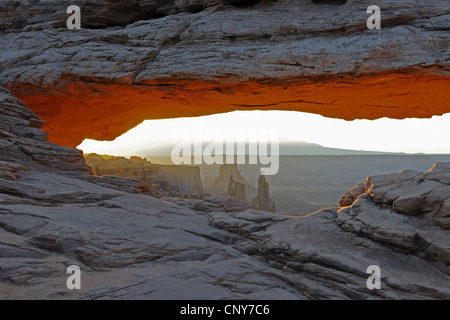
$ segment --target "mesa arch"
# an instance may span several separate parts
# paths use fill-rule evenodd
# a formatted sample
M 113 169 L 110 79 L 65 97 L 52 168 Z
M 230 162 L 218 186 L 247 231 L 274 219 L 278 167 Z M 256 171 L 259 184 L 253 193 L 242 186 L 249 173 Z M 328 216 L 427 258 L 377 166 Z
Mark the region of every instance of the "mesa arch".
M 205 115 L 236 110 L 296 110 L 349 120 L 358 119 L 429 117 L 450 112 L 450 62 L 449 0 L 432 0 L 423 5 L 407 0 L 387 0 L 382 3 L 382 30 L 368 30 L 366 24 L 368 2 L 348 0 L 345 5 L 318 5 L 309 0 L 289 1 L 285 0 L 253 1 L 247 6 L 235 6 L 236 0 L 198 0 L 195 8 L 183 6 L 184 1 L 170 1 L 165 4 L 136 0 L 104 1 L 92 7 L 89 1 L 83 1 L 82 30 L 74 32 L 65 28 L 67 6 L 59 1 L 50 0 L 45 3 L 15 4 L 1 3 L 0 23 L 8 28 L 0 28 L 0 85 L 8 88 L 45 121 L 50 141 L 66 146 L 75 147 L 85 139 L 111 140 L 147 119 Z
M 156 119 L 199 116 L 236 110 L 293 110 L 320 114 L 324 116 L 349 120 L 359 119 L 427 117 L 450 112 L 450 76 L 441 76 L 429 74 L 421 74 L 406 71 L 402 73 L 375 74 L 357 77 L 343 77 L 336 79 L 296 79 L 267 82 L 250 81 L 234 83 L 221 82 L 160 79 L 137 85 L 126 85 L 114 83 L 87 82 L 76 79 L 64 79 L 62 87 L 43 90 L 27 85 L 16 85 L 12 91 L 21 99 L 39 116 L 46 121 L 45 129 L 49 132 L 50 141 L 65 146 L 76 147 L 86 138 L 101 140 L 112 140 L 147 119 Z

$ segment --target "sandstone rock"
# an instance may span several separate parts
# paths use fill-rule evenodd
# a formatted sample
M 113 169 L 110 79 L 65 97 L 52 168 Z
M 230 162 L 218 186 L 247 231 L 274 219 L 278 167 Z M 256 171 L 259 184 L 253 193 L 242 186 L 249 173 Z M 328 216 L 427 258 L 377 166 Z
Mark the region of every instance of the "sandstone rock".
M 365 193 L 365 184 L 358 184 L 350 191 L 344 194 L 339 201 L 339 205 L 340 207 L 344 207 L 352 205 L 357 198 L 362 194 Z
M 391 206 L 392 210 L 401 214 L 413 216 L 419 216 L 430 220 L 436 225 L 445 229 L 450 229 L 450 214 L 447 200 L 450 193 L 448 163 L 438 163 L 426 173 L 422 173 L 414 170 L 406 170 L 396 174 L 368 177 L 366 184 L 366 189 L 372 201 L 377 204 Z
M 250 108 L 295 110 L 319 113 L 326 116 L 346 119 L 390 117 L 427 117 L 448 112 L 449 54 L 449 26 L 450 9 L 446 0 L 428 1 L 426 5 L 406 0 L 387 0 L 380 4 L 382 12 L 382 30 L 368 30 L 366 26 L 368 1 L 349 0 L 343 7 L 317 4 L 309 0 L 291 1 L 260 1 L 252 5 L 234 7 L 235 1 L 78 1 L 82 9 L 83 29 L 75 31 L 65 28 L 67 4 L 54 0 L 44 1 L 8 1 L 1 4 L 0 65 L 0 85 L 5 85 L 26 102 L 28 106 L 46 121 L 51 141 L 74 148 L 86 138 L 112 139 L 147 119 L 193 116 Z M 375 103 L 367 103 L 368 94 Z M 68 129 L 72 135 L 64 135 Z
M 253 204 L 258 208 L 261 210 L 275 212 L 275 206 L 274 202 L 270 197 L 269 189 L 269 185 L 267 181 L 266 180 L 264 175 L 260 175 L 259 179 L 258 180 L 258 190 L 257 197 L 253 200 Z
M 307 218 L 296 218 L 250 208 L 230 196 L 200 199 L 159 199 L 148 196 L 149 190 L 140 180 L 93 176 L 79 151 L 49 143 L 42 128 L 49 129 L 51 141 L 74 147 L 85 138 L 112 139 L 146 119 L 201 115 L 249 108 L 299 110 L 345 119 L 389 117 L 427 117 L 448 112 L 450 6 L 447 0 L 432 0 L 425 4 L 404 0 L 382 1 L 382 30 L 368 31 L 365 26 L 369 1 L 348 0 L 345 6 L 329 6 L 306 1 L 246 1 L 239 7 L 237 1 L 81 1 L 83 30 L 70 31 L 65 28 L 66 4 L 55 0 L 42 1 L 26 0 L 0 2 L 0 82 L 29 104 L 39 118 L 5 88 L 0 90 L 0 298 L 36 299 L 336 299 L 450 299 L 449 236 L 449 164 L 438 164 L 427 173 L 410 171 L 368 178 L 364 192 L 346 208 L 322 210 Z M 78 264 L 83 271 L 83 291 L 70 293 L 65 287 L 67 265 Z M 382 290 L 371 291 L 366 288 L 367 266 L 375 264 L 382 268 Z M 224 176 L 221 192 L 225 192 L 230 173 Z M 368 95 L 377 104 L 367 104 Z
M 246 202 L 245 185 L 244 183 L 241 183 L 234 180 L 232 175 L 230 175 L 229 186 L 228 184 L 227 194 L 240 200 L 244 202 Z
M 27 168 L 21 165 L 15 163 L 9 162 L 0 161 L 0 177 L 1 179 L 10 180 L 15 180 L 20 177 L 20 175 L 19 171 L 22 170 L 27 170 Z
M 206 188 L 210 192 L 218 194 L 226 193 L 228 189 L 230 178 L 230 176 L 233 176 L 233 181 L 243 184 L 246 190 L 254 190 L 255 188 L 247 182 L 241 174 L 236 163 L 231 164 L 224 164 L 220 166 L 219 174 L 216 178 L 213 183 Z
M 166 201 L 197 211 L 204 212 L 240 212 L 244 211 L 248 209 L 256 209 L 253 205 L 228 195 L 222 195 L 220 196 L 209 196 L 202 199 L 190 199 L 182 198 L 164 197 L 160 199 Z
M 106 155 L 88 154 L 86 156 L 87 162 L 93 169 L 96 174 L 100 176 L 105 176 L 112 175 L 122 177 L 130 178 L 143 181 L 149 188 L 154 185 L 162 191 L 171 191 L 196 195 L 205 193 L 201 181 L 199 168 L 195 166 L 181 166 L 153 164 L 145 159 L 138 157 L 125 158 Z
M 89 175 L 74 166 L 72 172 L 46 169 L 40 160 L 30 158 L 23 165 L 26 170 L 6 164 L 11 173 L 15 167 L 20 174 L 13 179 L 0 179 L 0 298 L 63 299 L 362 299 L 450 299 L 450 283 L 448 230 L 433 225 L 433 214 L 440 215 L 440 208 L 412 216 L 394 212 L 386 203 L 396 203 L 389 185 L 406 186 L 404 191 L 421 196 L 409 182 L 417 180 L 417 188 L 426 181 L 441 183 L 448 180 L 448 164 L 438 164 L 427 173 L 407 172 L 390 176 L 368 178 L 370 194 L 363 194 L 349 207 L 323 210 L 307 218 L 299 218 L 257 210 L 231 196 L 209 197 L 201 200 L 165 198 L 161 200 L 139 192 L 139 180 L 108 176 L 100 177 Z M 82 291 L 73 292 L 65 288 L 67 266 L 79 265 L 83 273 Z M 366 288 L 367 265 L 378 264 L 382 269 L 382 290 L 372 291 Z M 68 149 L 55 146 L 55 161 L 63 161 Z M 446 203 L 449 192 L 428 193 Z M 382 190 L 391 199 L 386 202 L 377 194 Z M 10 149 L 19 160 L 22 156 L 20 149 Z M 11 103 L 20 114 L 23 104 Z M 55 163 L 56 167 L 67 168 L 68 164 Z M 0 141 L 9 141 L 13 139 L 6 135 Z M 19 137 L 20 144 L 25 138 Z
M 82 27 L 91 29 L 104 28 L 114 26 L 125 26 L 137 21 L 154 19 L 182 12 L 199 12 L 211 6 L 224 5 L 235 5 L 239 6 L 250 5 L 261 1 L 245 0 L 193 0 L 189 1 L 179 0 L 168 0 L 164 1 L 150 0 L 106 0 L 98 2 L 82 0 L 76 3 L 83 9 L 82 22 Z M 1 26 L 0 31 L 35 30 L 56 27 L 60 28 L 65 27 L 67 16 L 65 13 L 68 5 L 54 0 L 49 1 L 15 1 L 0 4 L 1 13 L 0 18 Z
M 89 174 L 92 173 L 91 167 L 87 166 L 81 151 L 70 148 L 64 147 L 47 142 L 47 133 L 40 128 L 44 125 L 44 122 L 34 114 L 19 100 L 4 88 L 0 87 L 0 158 L 1 164 L 0 168 L 1 176 L 10 180 L 14 180 L 20 175 L 17 171 L 29 168 L 42 169 L 72 173 L 77 172 Z
M 200 168 L 197 166 L 168 165 L 158 165 L 159 169 L 159 174 L 157 179 L 162 179 L 167 180 L 169 185 L 174 187 L 174 191 L 195 195 L 201 195 L 205 194 L 205 190 L 204 190 L 200 175 Z
M 367 194 L 363 194 L 350 206 L 339 209 L 339 214 L 336 221 L 342 226 L 344 230 L 361 234 L 379 242 L 386 243 L 401 251 L 413 253 L 436 263 L 444 272 L 448 273 L 449 254 L 448 241 L 443 239 L 449 239 L 449 200 L 450 191 L 448 181 L 449 163 L 438 163 L 429 171 L 425 173 L 412 170 L 406 170 L 399 173 L 371 177 L 367 178 L 366 186 Z

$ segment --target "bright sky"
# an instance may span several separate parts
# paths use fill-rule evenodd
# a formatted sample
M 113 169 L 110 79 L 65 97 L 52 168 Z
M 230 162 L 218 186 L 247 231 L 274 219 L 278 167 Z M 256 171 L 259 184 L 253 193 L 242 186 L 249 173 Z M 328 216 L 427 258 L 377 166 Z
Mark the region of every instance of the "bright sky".
M 194 118 L 182 118 L 158 120 L 148 120 L 119 137 L 113 141 L 105 141 L 85 140 L 78 148 L 87 153 L 94 153 L 127 156 L 138 154 L 143 150 L 158 149 L 169 145 L 173 145 L 190 136 L 200 137 L 205 141 L 209 141 L 207 137 L 216 134 L 224 133 L 237 136 L 244 140 L 248 139 L 249 134 L 271 133 L 274 128 L 282 140 L 302 141 L 319 144 L 326 147 L 356 150 L 416 153 L 450 153 L 450 114 L 424 119 L 413 118 L 400 120 L 384 118 L 376 120 L 361 120 L 347 121 L 339 119 L 328 118 L 315 114 L 292 111 L 236 111 L 228 113 Z

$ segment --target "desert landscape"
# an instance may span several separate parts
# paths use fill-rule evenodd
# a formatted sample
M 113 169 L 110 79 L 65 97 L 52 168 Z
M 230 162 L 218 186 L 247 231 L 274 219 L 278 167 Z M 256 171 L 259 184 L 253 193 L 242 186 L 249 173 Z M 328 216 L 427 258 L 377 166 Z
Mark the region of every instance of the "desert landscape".
M 368 27 L 370 1 L 250 0 L 146 1 L 136 0 L 78 1 L 80 29 L 70 27 L 68 4 L 54 0 L 1 1 L 0 7 L 0 300 L 13 299 L 284 300 L 313 299 L 450 299 L 450 154 L 407 154 L 392 152 L 340 150 L 305 144 L 294 153 L 281 152 L 278 174 L 264 176 L 255 165 L 173 165 L 163 157 L 144 152 L 127 157 L 97 152 L 87 154 L 76 148 L 87 139 L 112 141 L 146 120 L 198 117 L 235 111 L 282 110 L 310 113 L 344 121 L 441 117 L 449 112 L 450 6 L 447 0 L 434 0 L 424 3 L 401 0 L 386 0 L 379 3 L 382 12 L 381 29 Z M 347 140 L 377 141 L 382 134 L 365 129 L 346 136 Z M 71 287 L 69 270 L 81 271 L 81 286 Z M 373 287 L 369 282 L 373 265 L 382 270 Z M 446 143 L 448 136 L 437 134 L 430 142 Z M 335 132 L 326 126 L 319 129 L 331 137 Z M 413 130 L 427 134 L 421 126 Z
M 365 183 L 368 176 L 393 173 L 408 169 L 413 169 L 426 172 L 437 162 L 450 162 L 450 155 L 379 155 L 375 156 L 280 156 L 280 171 L 275 175 L 267 177 L 271 190 L 271 196 L 277 204 L 277 211 L 294 215 L 304 215 L 328 207 L 335 207 L 342 195 L 352 188 L 357 184 Z M 251 173 L 251 170 L 242 169 L 243 175 L 247 177 L 252 184 L 256 180 L 249 178 L 257 176 L 257 172 Z
M 277 212 L 297 216 L 308 214 L 327 207 L 336 207 L 340 198 L 357 184 L 364 183 L 369 175 L 379 175 L 393 173 L 408 169 L 412 169 L 425 172 L 437 162 L 450 162 L 450 155 L 444 154 L 403 154 L 375 153 L 371 154 L 366 152 L 325 148 L 305 148 L 305 144 L 300 144 L 294 149 L 290 148 L 289 153 L 296 151 L 297 155 L 280 155 L 280 169 L 277 174 L 265 177 L 270 184 L 270 195 L 277 204 Z M 199 168 L 199 173 L 204 191 L 216 195 L 226 193 L 230 174 L 220 177 L 221 185 L 214 181 L 219 178 L 221 165 L 204 165 L 192 165 Z M 257 191 L 259 172 L 262 165 L 238 164 L 235 169 L 241 177 L 239 181 L 246 183 L 246 193 L 249 199 L 256 196 Z M 144 157 L 153 162 L 168 165 L 172 164 L 169 154 L 154 156 L 148 155 Z

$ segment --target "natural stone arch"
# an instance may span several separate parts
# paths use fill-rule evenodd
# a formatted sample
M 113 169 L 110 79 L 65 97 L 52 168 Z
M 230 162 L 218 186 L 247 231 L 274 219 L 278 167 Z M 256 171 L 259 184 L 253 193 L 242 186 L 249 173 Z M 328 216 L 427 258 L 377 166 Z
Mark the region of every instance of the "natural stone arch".
M 309 1 L 246 1 L 246 6 L 238 7 L 235 0 L 203 0 L 189 1 L 189 5 L 209 8 L 194 14 L 188 12 L 182 1 L 101 1 L 101 12 L 96 4 L 83 0 L 82 30 L 76 34 L 65 28 L 67 6 L 60 1 L 38 2 L 16 6 L 8 2 L 0 4 L 0 11 L 9 13 L 0 18 L 7 29 L 0 28 L 0 45 L 3 59 L 0 65 L 0 85 L 7 87 L 44 120 L 52 143 L 75 147 L 86 138 L 111 140 L 145 120 L 189 116 L 197 116 L 239 110 L 296 110 L 349 120 L 358 119 L 429 117 L 450 112 L 448 46 L 450 38 L 445 17 L 450 14 L 450 8 L 440 5 L 446 0 L 435 0 L 432 6 L 418 6 L 412 1 L 387 0 L 383 2 L 383 29 L 367 30 L 367 8 L 357 1 L 348 1 L 345 6 L 322 6 Z
M 79 79 L 67 78 L 60 82 L 58 88 L 38 88 L 28 85 L 15 85 L 11 90 L 30 108 L 45 121 L 50 141 L 65 146 L 75 147 L 87 138 L 102 140 L 112 140 L 147 119 L 157 119 L 200 116 L 237 110 L 291 110 L 320 114 L 324 116 L 349 120 L 360 119 L 429 117 L 450 112 L 448 92 L 450 77 L 406 71 L 397 73 L 375 74 L 366 76 L 323 79 L 306 78 L 294 80 L 255 81 L 235 82 L 191 81 L 162 79 L 151 81 L 144 85 L 129 85 L 83 81 Z

